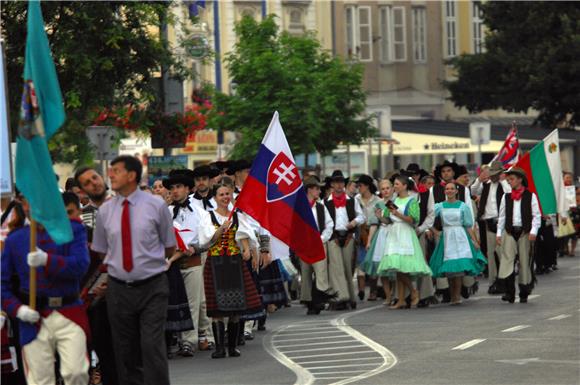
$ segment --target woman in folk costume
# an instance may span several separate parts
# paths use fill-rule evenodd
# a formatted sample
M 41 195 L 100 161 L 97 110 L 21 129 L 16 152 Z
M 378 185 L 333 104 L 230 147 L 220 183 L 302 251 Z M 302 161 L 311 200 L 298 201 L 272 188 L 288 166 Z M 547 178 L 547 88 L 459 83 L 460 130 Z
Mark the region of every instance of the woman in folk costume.
M 393 186 L 397 196 L 393 202 L 386 204 L 390 212 L 389 217 L 393 224 L 389 232 L 384 253 L 378 268 L 378 275 L 396 276 L 397 288 L 397 293 L 404 293 L 407 287 L 411 294 L 411 306 L 415 308 L 419 301 L 419 292 L 413 287 L 412 279 L 425 275 L 431 275 L 431 271 L 426 262 L 414 228 L 420 217 L 419 206 L 417 200 L 409 196 L 409 192 L 413 187 L 413 182 L 411 178 L 399 175 L 395 178 Z M 397 303 L 389 308 L 398 309 L 407 307 L 404 296 L 400 294 Z
M 364 300 L 366 280 L 365 273 L 362 268 L 365 259 L 368 246 L 370 243 L 370 228 L 378 225 L 378 220 L 375 214 L 376 206 L 381 200 L 376 194 L 377 188 L 372 177 L 368 175 L 362 174 L 357 178 L 356 183 L 360 192 L 355 197 L 363 211 L 366 221 L 359 228 L 359 235 L 357 255 L 357 263 L 356 272 L 358 284 L 358 296 L 360 300 Z M 373 284 L 371 280 L 371 288 L 368 300 L 372 301 L 376 300 L 376 279 Z
M 382 198 L 375 206 L 375 215 L 378 219 L 379 223 L 371 226 L 369 233 L 369 243 L 366 245 L 367 249 L 366 255 L 361 267 L 370 279 L 371 292 L 368 300 L 374 297 L 376 299 L 377 294 L 376 290 L 378 275 L 378 267 L 384 255 L 385 248 L 388 235 L 392 223 L 388 215 L 383 216 L 383 212 L 387 209 L 386 203 L 392 199 L 393 193 L 393 185 L 389 179 L 384 179 L 379 182 L 379 187 Z M 389 304 L 391 300 L 391 293 L 389 276 L 381 276 L 382 285 L 385 296 L 385 305 Z
M 481 251 L 473 230 L 473 217 L 469 208 L 464 202 L 457 199 L 458 189 L 456 183 L 448 182 L 445 187 L 446 201 L 435 204 L 435 217 L 440 216 L 443 229 L 442 234 L 435 250 L 430 260 L 430 265 L 434 278 L 447 277 L 449 280 L 451 300 L 451 305 L 457 305 L 461 303 L 460 297 L 462 285 L 462 279 L 465 275 L 476 276 L 482 272 L 487 262 Z
M 206 297 L 207 315 L 212 318 L 212 327 L 215 339 L 216 349 L 211 358 L 225 358 L 225 326 L 223 318 L 228 316 L 228 355 L 235 358 L 241 354 L 236 348 L 238 339 L 239 315 L 256 312 L 263 308 L 257 289 L 245 262 L 251 258 L 251 242 L 256 243 L 254 232 L 243 216 L 231 211 L 228 207 L 232 199 L 233 189 L 232 185 L 223 180 L 218 184 L 214 185 L 214 196 L 218 207 L 210 213 L 215 232 L 210 239 L 206 239 L 206 232 L 200 231 L 199 235 L 201 244 L 209 243 L 208 256 L 204 269 L 204 285 Z

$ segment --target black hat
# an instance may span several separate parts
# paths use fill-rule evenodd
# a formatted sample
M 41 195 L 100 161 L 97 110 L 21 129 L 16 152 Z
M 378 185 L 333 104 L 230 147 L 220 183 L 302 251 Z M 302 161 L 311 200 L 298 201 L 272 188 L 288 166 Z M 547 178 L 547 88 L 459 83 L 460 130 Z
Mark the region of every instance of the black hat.
M 458 176 L 458 169 L 459 165 L 455 162 L 450 162 L 446 160 L 441 164 L 437 165 L 434 172 L 434 176 L 438 179 L 441 179 L 441 174 L 442 168 L 446 167 L 450 167 L 453 169 L 454 173 L 454 177 Z
M 209 165 L 203 165 L 196 167 L 193 171 L 192 176 L 193 174 L 193 178 L 203 177 L 205 176 L 209 178 L 213 178 L 219 175 L 219 170 L 216 168 L 212 167 Z
M 213 168 L 217 169 L 219 172 L 220 173 L 224 172 L 229 168 L 230 164 L 230 162 L 228 161 L 217 161 L 210 163 L 210 165 Z
M 194 185 L 193 171 L 186 169 L 174 169 L 169 172 L 169 177 L 162 181 L 163 186 L 167 189 L 170 189 L 172 185 L 178 184 L 182 184 L 190 188 L 192 188 Z
M 459 165 L 457 168 L 455 176 L 455 178 L 459 178 L 457 177 L 467 174 L 469 174 L 469 172 L 465 166 L 463 165 Z
M 369 188 L 370 192 L 374 194 L 377 190 L 377 188 L 372 177 L 368 175 L 364 174 L 361 174 L 354 183 L 367 185 Z
M 420 174 L 421 173 L 421 169 L 419 165 L 416 163 L 411 163 L 407 166 L 406 170 L 407 172 L 411 172 L 414 175 Z
M 504 174 L 508 175 L 512 174 L 520 177 L 525 180 L 527 179 L 525 171 L 522 168 L 518 167 L 512 167 L 504 172 L 506 173 Z
M 226 172 L 226 174 L 231 176 L 235 174 L 236 172 L 251 168 L 252 167 L 252 163 L 246 160 L 235 160 L 237 161 L 232 161 Z
M 331 181 L 341 181 L 346 182 L 346 179 L 343 174 L 341 170 L 334 170 L 330 178 Z
M 326 186 L 324 182 L 323 184 L 317 176 L 308 176 L 308 177 L 304 179 L 303 183 L 305 188 L 307 189 L 315 186 L 322 187 Z
M 416 173 L 414 171 L 407 169 L 406 170 L 402 169 L 400 169 L 398 174 L 406 177 L 410 177 L 412 178 Z

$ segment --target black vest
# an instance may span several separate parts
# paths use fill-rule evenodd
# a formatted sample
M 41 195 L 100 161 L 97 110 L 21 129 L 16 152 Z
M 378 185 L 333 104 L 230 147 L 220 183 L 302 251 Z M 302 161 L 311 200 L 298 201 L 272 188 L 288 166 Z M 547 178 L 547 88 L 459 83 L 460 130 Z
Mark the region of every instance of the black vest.
M 356 216 L 355 207 L 355 199 L 353 198 L 347 199 L 346 206 L 347 215 L 349 222 L 353 220 Z M 334 203 L 332 199 L 325 200 L 325 204 L 334 222 L 334 228 L 336 225 L 336 209 Z M 350 232 L 354 232 L 354 229 L 351 229 Z
M 487 201 L 491 187 L 491 183 L 486 183 L 484 185 L 478 207 L 477 217 L 478 221 L 485 213 L 485 208 L 487 204 Z M 498 181 L 498 186 L 496 192 L 496 198 L 497 210 L 499 214 L 499 208 L 501 203 L 501 199 L 504 193 L 502 185 Z
M 428 190 L 424 192 L 419 194 L 419 199 L 420 217 L 419 221 L 418 226 L 421 226 L 426 218 L 428 211 L 428 202 L 430 194 Z
M 532 221 L 532 193 L 526 189 L 522 195 L 520 208 L 521 210 L 522 228 L 524 233 L 529 233 L 531 229 Z M 505 226 L 506 231 L 508 234 L 512 234 L 513 226 L 513 201 L 510 194 L 505 194 L 505 215 L 506 219 Z
M 321 202 L 317 202 L 315 203 L 317 218 L 319 231 L 320 235 L 325 229 L 325 213 L 324 206 Z

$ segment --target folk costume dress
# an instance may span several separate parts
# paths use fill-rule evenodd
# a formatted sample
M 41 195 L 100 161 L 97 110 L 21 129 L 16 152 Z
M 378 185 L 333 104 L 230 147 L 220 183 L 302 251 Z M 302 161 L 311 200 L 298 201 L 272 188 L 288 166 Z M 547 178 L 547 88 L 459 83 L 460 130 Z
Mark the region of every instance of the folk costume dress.
M 253 237 L 253 231 L 242 217 L 235 212 L 232 217 L 232 224 L 222 235 L 220 239 L 210 246 L 204 269 L 204 285 L 206 297 L 207 315 L 214 318 L 233 316 L 243 314 L 260 312 L 263 308 L 257 289 L 246 264 L 242 259 L 242 254 L 237 242 L 243 239 Z M 216 229 L 228 219 L 215 212 L 210 212 L 212 223 Z
M 378 274 L 378 268 L 384 254 L 389 231 L 392 225 L 392 224 L 389 218 L 389 223 L 384 223 L 380 222 L 377 229 L 374 234 L 369 248 L 361 265 L 361 269 L 370 277 L 376 277 Z M 376 204 L 379 205 L 383 211 L 386 209 L 385 202 L 380 201 Z
M 390 214 L 389 218 L 393 223 L 390 229 L 382 258 L 377 269 L 377 274 L 383 276 L 389 276 L 393 277 L 396 273 L 404 273 L 409 274 L 413 277 L 431 275 L 431 270 L 427 264 L 413 226 L 405 222 L 397 216 Z M 398 197 L 393 202 L 398 206 L 398 210 L 401 214 L 412 217 L 414 223 L 418 222 L 420 217 L 419 206 L 416 199 L 408 196 L 404 198 Z M 385 215 L 390 211 L 385 210 Z
M 462 201 L 454 202 L 443 202 L 435 204 L 435 217 L 440 216 L 443 229 L 439 242 L 430 260 L 430 265 L 434 277 L 456 277 L 465 275 L 476 276 L 482 272 L 487 262 L 481 251 L 475 248 L 471 239 L 468 234 L 467 229 L 473 227 L 473 219 L 470 208 Z

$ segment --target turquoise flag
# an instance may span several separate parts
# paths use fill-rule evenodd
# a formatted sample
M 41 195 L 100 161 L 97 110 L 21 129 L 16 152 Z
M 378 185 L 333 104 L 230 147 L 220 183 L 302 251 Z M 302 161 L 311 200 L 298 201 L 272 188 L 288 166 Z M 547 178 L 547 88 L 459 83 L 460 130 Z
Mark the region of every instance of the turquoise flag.
M 29 202 L 32 218 L 44 226 L 53 240 L 58 244 L 66 243 L 72 240 L 72 230 L 64 206 L 52 166 L 52 161 L 48 150 L 47 141 L 65 121 L 65 115 L 61 93 L 45 30 L 39 1 L 29 1 L 24 73 L 24 89 L 22 97 L 21 112 L 18 133 L 15 167 L 16 171 L 16 185 Z

